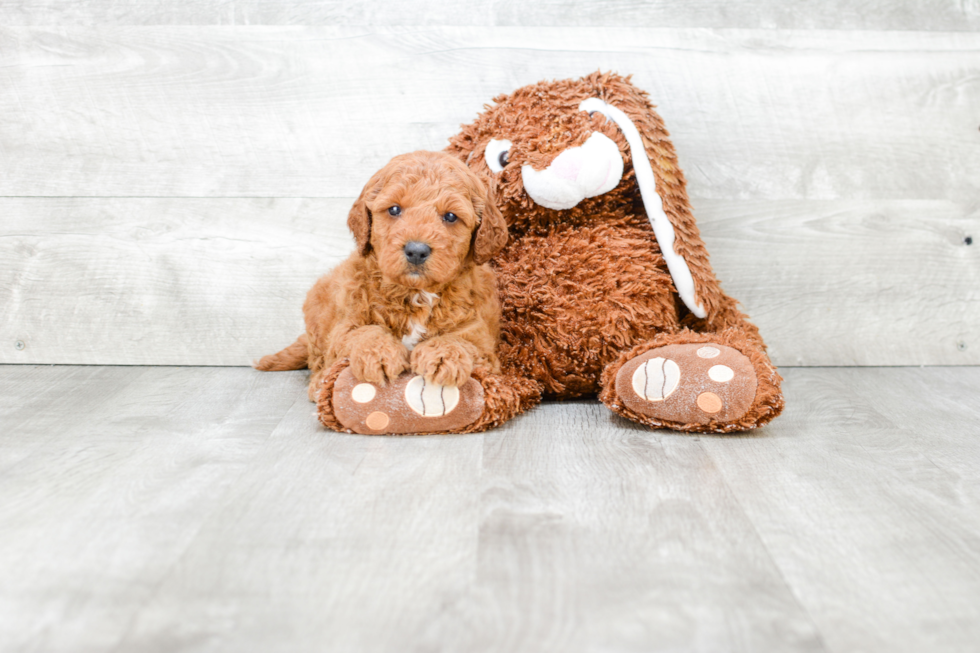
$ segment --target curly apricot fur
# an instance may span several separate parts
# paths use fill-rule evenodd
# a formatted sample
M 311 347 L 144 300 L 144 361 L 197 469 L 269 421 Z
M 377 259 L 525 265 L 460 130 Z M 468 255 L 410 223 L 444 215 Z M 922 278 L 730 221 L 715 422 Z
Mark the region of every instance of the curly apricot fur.
M 414 372 L 421 375 L 428 381 L 441 385 L 461 386 L 470 376 L 474 366 L 474 360 L 480 354 L 470 342 L 454 337 L 445 337 L 441 336 L 424 341 L 411 352 L 411 367 Z

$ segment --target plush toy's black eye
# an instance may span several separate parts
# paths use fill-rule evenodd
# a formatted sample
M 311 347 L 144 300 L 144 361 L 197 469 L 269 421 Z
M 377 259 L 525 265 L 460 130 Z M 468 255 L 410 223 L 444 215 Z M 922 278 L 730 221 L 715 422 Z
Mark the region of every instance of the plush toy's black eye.
M 443 215 L 443 220 L 447 223 L 454 223 L 458 220 L 458 216 L 451 212 L 447 212 L 447 213 Z
M 400 215 L 401 213 L 401 209 L 398 205 L 394 205 L 388 209 L 388 212 L 390 216 L 396 217 Z
M 487 167 L 494 173 L 498 173 L 502 172 L 509 161 L 509 149 L 513 146 L 512 142 L 506 139 L 499 140 L 495 139 L 491 139 L 485 146 L 484 157 Z
M 596 113 L 596 111 L 590 111 L 588 114 L 589 118 L 592 118 Z

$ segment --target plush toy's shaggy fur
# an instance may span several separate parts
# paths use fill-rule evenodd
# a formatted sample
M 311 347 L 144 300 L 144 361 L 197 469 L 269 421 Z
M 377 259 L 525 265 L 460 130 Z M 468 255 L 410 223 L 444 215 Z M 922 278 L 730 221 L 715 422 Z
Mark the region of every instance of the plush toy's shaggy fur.
M 538 83 L 495 98 L 494 103 L 452 139 L 448 150 L 489 183 L 509 228 L 510 242 L 491 262 L 497 273 L 503 310 L 500 355 L 504 375 L 535 381 L 547 396 L 561 398 L 595 394 L 619 415 L 648 425 L 688 431 L 726 432 L 754 428 L 772 420 L 783 408 L 779 376 L 766 355 L 763 340 L 732 298 L 724 294 L 713 272 L 689 204 L 684 179 L 667 130 L 645 94 L 624 76 L 596 73 L 580 79 Z M 620 368 L 643 353 L 655 359 L 656 368 L 644 368 L 664 386 L 653 390 L 634 390 L 625 376 L 616 381 Z M 623 112 L 641 134 L 642 151 L 631 150 L 622 126 L 600 111 L 584 111 L 579 104 L 594 97 Z M 595 148 L 621 156 L 621 180 L 608 191 L 617 171 L 580 172 L 577 166 L 590 166 Z M 675 237 L 671 253 L 663 252 L 651 226 L 650 201 L 658 212 L 660 200 Z M 656 182 L 656 195 L 641 196 L 637 180 L 638 156 L 649 160 Z M 665 254 L 682 258 L 693 282 L 693 300 L 682 302 L 677 290 L 684 282 L 684 270 L 668 269 Z M 710 380 L 693 362 L 720 354 L 739 363 L 712 369 Z M 622 393 L 647 392 L 642 414 L 625 406 Z M 719 407 L 730 396 L 749 407 L 734 417 Z M 691 344 L 680 356 L 654 356 L 659 346 Z M 734 368 L 747 370 L 751 377 L 719 382 Z M 539 197 L 536 202 L 526 187 L 528 178 L 535 182 Z M 568 199 L 580 185 L 584 197 Z M 675 384 L 690 391 L 670 394 Z M 751 395 L 739 399 L 733 391 Z
M 319 404 L 321 421 L 330 428 L 372 433 L 424 432 L 437 423 L 440 431 L 485 428 L 513 416 L 541 395 L 533 383 L 497 377 L 501 367 L 496 353 L 500 309 L 494 276 L 486 261 L 506 243 L 507 228 L 484 183 L 461 162 L 445 153 L 417 152 L 396 157 L 370 179 L 349 213 L 348 224 L 357 242 L 357 251 L 313 286 L 304 305 L 306 332 L 293 345 L 256 363 L 259 370 L 310 369 L 309 396 Z M 438 422 L 407 409 L 404 389 L 416 374 L 430 384 L 463 388 L 462 409 Z M 345 370 L 353 377 L 347 385 L 367 384 L 356 393 L 335 397 L 334 386 Z M 423 245 L 427 251 L 422 259 L 414 258 L 410 248 Z M 472 375 L 478 387 L 464 388 Z M 467 413 L 469 424 L 456 423 Z M 337 399 L 346 418 L 338 415 Z

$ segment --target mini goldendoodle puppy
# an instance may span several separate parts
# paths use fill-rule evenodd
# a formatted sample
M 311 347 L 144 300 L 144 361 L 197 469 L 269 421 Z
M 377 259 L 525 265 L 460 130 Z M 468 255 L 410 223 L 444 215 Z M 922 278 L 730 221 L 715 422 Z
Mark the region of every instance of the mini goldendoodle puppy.
M 421 151 L 397 156 L 369 180 L 349 213 L 348 222 L 358 248 L 349 258 L 315 283 L 304 303 L 306 331 L 293 345 L 254 364 L 261 371 L 310 368 L 309 397 L 319 403 L 321 421 L 330 428 L 365 433 L 408 433 L 473 430 L 513 415 L 521 409 L 519 400 L 508 410 L 497 406 L 481 421 L 486 405 L 484 387 L 500 369 L 496 348 L 499 332 L 500 307 L 494 275 L 486 262 L 507 243 L 507 228 L 484 183 L 463 162 L 445 153 Z

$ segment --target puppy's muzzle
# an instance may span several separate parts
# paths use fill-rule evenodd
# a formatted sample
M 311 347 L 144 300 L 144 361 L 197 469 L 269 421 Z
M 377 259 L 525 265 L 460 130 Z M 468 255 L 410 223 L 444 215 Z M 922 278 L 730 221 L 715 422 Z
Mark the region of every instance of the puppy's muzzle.
M 406 243 L 403 249 L 406 260 L 414 266 L 420 266 L 428 259 L 431 254 L 431 247 L 424 243 L 417 241 L 411 241 Z

